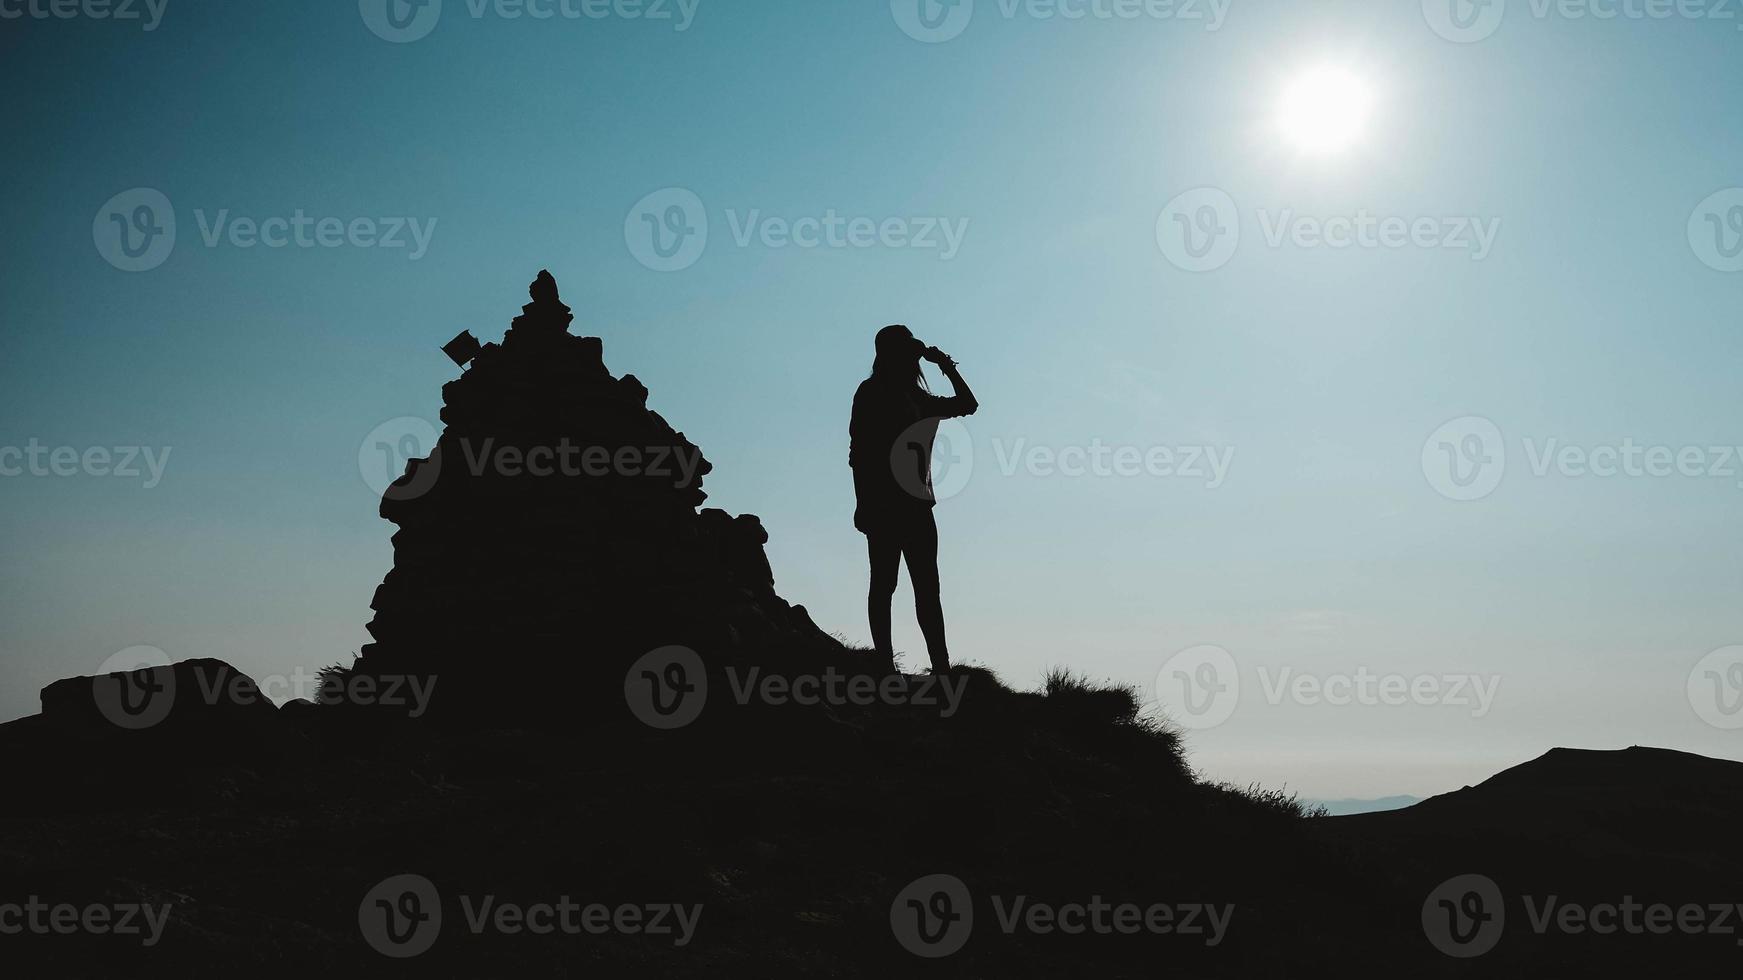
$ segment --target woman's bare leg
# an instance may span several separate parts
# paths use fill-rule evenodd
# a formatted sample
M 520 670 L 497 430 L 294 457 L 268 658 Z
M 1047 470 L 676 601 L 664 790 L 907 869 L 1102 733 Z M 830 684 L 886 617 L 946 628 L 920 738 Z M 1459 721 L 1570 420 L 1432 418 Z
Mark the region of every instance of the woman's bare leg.
M 874 647 L 880 659 L 893 665 L 894 661 L 891 620 L 891 602 L 897 584 L 902 547 L 899 537 L 886 533 L 867 535 L 870 578 L 867 606 L 868 620 Z
M 929 509 L 924 516 L 913 521 L 904 537 L 902 549 L 908 568 L 914 594 L 917 620 L 925 639 L 934 672 L 942 674 L 950 669 L 950 662 L 946 639 L 937 556 L 938 542 L 936 525 Z

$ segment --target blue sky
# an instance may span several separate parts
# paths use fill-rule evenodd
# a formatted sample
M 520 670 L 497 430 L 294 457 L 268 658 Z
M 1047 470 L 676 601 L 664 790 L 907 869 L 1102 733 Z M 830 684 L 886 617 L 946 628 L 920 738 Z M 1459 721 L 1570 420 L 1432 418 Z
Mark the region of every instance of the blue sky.
M 1556 746 L 1660 745 L 1739 759 L 1743 658 L 1713 651 L 1743 642 L 1737 531 L 1743 467 L 1716 450 L 1741 444 L 1735 241 L 1743 181 L 1743 22 L 1711 16 L 1583 18 L 1518 0 L 1479 12 L 1475 39 L 1436 33 L 1435 3 L 1242 3 L 1175 5 L 1047 5 L 978 0 L 955 36 L 932 44 L 903 31 L 905 2 L 698 2 L 687 22 L 624 15 L 531 17 L 522 9 L 447 0 L 425 36 L 395 44 L 377 35 L 357 3 L 216 5 L 169 0 L 157 22 L 39 16 L 9 0 L 0 27 L 6 113 L 0 447 L 152 447 L 162 478 L 19 472 L 0 479 L 0 718 L 32 713 L 37 689 L 136 645 L 229 660 L 256 677 L 286 677 L 356 651 L 391 550 L 358 454 L 373 431 L 435 418 L 452 367 L 436 349 L 462 328 L 495 340 L 541 267 L 557 275 L 580 331 L 603 337 L 608 365 L 649 385 L 652 405 L 707 452 L 711 505 L 762 516 L 779 588 L 826 627 L 863 643 L 864 540 L 852 529 L 845 418 L 878 326 L 899 321 L 958 357 L 983 406 L 955 442 L 958 492 L 938 508 L 952 651 L 1030 686 L 1053 664 L 1136 685 L 1168 707 L 1183 650 L 1221 647 L 1240 685 L 1226 718 L 1194 717 L 1188 744 L 1207 775 L 1330 797 L 1443 792 Z M 1325 63 L 1356 73 L 1374 102 L 1361 141 L 1339 153 L 1310 157 L 1280 137 L 1273 116 L 1290 79 Z M 136 187 L 160 192 L 177 222 L 174 247 L 149 271 L 123 272 L 101 218 Z M 640 208 L 694 194 L 709 234 L 685 268 L 661 272 L 635 234 Z M 1170 207 L 1201 187 L 1239 229 L 1238 244 L 1211 270 L 1183 269 Z M 298 216 L 371 229 L 334 247 L 249 245 L 233 224 Z M 1667 476 L 1592 475 L 1572 456 L 1627 445 L 1701 454 Z M 1507 456 L 1478 500 L 1423 458 L 1499 441 Z M 791 245 L 777 222 L 830 219 L 892 229 L 860 247 Z M 1340 220 L 1425 224 L 1421 243 L 1326 247 Z M 1405 703 L 1330 703 L 1313 693 L 1369 675 L 1420 687 Z M 1171 452 L 1176 468 L 1060 472 L 1097 451 Z M 904 589 L 897 597 L 897 644 L 923 658 Z M 369 244 L 410 221 L 429 235 L 424 249 Z M 1192 452 L 1227 460 L 1221 480 L 1176 472 Z M 1459 680 L 1494 691 L 1487 708 L 1459 702 Z

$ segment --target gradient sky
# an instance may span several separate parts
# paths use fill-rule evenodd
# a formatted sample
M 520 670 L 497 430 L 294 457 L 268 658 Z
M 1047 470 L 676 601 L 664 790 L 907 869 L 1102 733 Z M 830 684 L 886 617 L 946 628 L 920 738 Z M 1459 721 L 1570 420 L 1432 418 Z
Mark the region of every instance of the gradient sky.
M 155 29 L 113 19 L 0 18 L 4 109 L 0 446 L 169 448 L 163 478 L 0 476 L 0 719 L 34 712 L 37 689 L 136 645 L 227 660 L 263 679 L 350 659 L 392 552 L 358 453 L 378 425 L 436 415 L 453 367 L 436 348 L 461 329 L 498 340 L 540 267 L 555 273 L 582 332 L 603 337 L 608 366 L 646 382 L 652 405 L 708 453 L 710 504 L 763 517 L 778 588 L 828 629 L 863 643 L 864 540 L 852 528 L 845 424 L 877 327 L 899 321 L 958 357 L 984 408 L 967 423 L 974 468 L 938 513 L 953 652 L 1030 687 L 1054 664 L 1137 685 L 1153 698 L 1172 655 L 1205 643 L 1228 650 L 1241 681 L 1232 715 L 1190 733 L 1191 758 L 1208 776 L 1328 797 L 1443 792 L 1559 746 L 1652 744 L 1743 760 L 1743 730 L 1704 721 L 1688 678 L 1708 651 L 1743 642 L 1738 538 L 1743 475 L 1577 476 L 1530 466 L 1541 446 L 1742 446 L 1743 275 L 1688 229 L 1708 195 L 1743 184 L 1743 20 L 1568 17 L 1513 0 L 1491 37 L 1456 44 L 1430 28 L 1436 2 L 1231 3 L 1222 20 L 1046 16 L 1048 9 L 981 0 L 960 35 L 939 44 L 910 38 L 889 2 L 699 2 L 691 22 L 518 16 L 450 0 L 427 37 L 389 44 L 352 3 L 169 3 Z M 1353 66 L 1377 99 L 1364 141 L 1335 157 L 1305 159 L 1270 123 L 1288 79 L 1323 62 Z M 1313 219 L 1368 215 L 1500 222 L 1491 249 L 1312 247 L 1265 236 L 1282 214 Z M 246 247 L 200 234 L 223 208 L 233 218 L 434 219 L 429 249 Z M 779 247 L 733 234 L 750 215 L 967 221 L 959 249 Z M 1282 668 L 1320 680 L 1368 674 L 1499 678 L 1493 705 L 1320 703 L 1265 694 Z M 1068 475 L 1005 463 L 1016 449 L 1099 446 L 1232 448 L 1227 477 Z M 1508 454 L 1500 484 L 1479 500 L 1449 500 L 1425 471 L 1423 446 L 1444 422 L 1474 416 L 1494 422 Z M 1237 206 L 1240 244 L 1218 269 L 1188 272 L 1159 247 L 1158 218 L 1177 194 L 1217 187 Z M 156 269 L 121 272 L 99 250 L 104 202 L 131 188 L 155 188 L 173 204 L 177 244 Z M 667 187 L 694 192 L 710 222 L 706 249 L 680 272 L 650 269 L 630 246 L 638 201 Z M 897 597 L 897 645 L 924 661 L 905 585 Z

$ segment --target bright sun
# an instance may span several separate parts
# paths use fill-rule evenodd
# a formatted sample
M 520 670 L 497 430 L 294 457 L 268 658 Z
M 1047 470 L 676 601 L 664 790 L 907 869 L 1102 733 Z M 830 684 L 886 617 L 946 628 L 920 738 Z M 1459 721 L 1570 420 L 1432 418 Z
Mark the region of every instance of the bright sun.
M 1284 90 L 1277 121 L 1284 138 L 1297 149 L 1311 154 L 1327 154 L 1342 151 L 1358 141 L 1365 131 L 1373 100 L 1369 85 L 1362 77 L 1345 68 L 1325 66 L 1311 69 L 1295 77 Z

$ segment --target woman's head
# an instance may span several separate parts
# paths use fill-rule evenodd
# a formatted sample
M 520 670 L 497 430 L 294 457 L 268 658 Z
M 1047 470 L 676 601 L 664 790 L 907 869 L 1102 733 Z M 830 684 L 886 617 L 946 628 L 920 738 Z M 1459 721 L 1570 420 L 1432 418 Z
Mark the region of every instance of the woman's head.
M 875 340 L 875 355 L 871 378 L 885 382 L 918 385 L 924 384 L 920 364 L 921 355 L 926 345 L 914 337 L 906 326 L 897 324 L 884 327 L 877 334 Z

